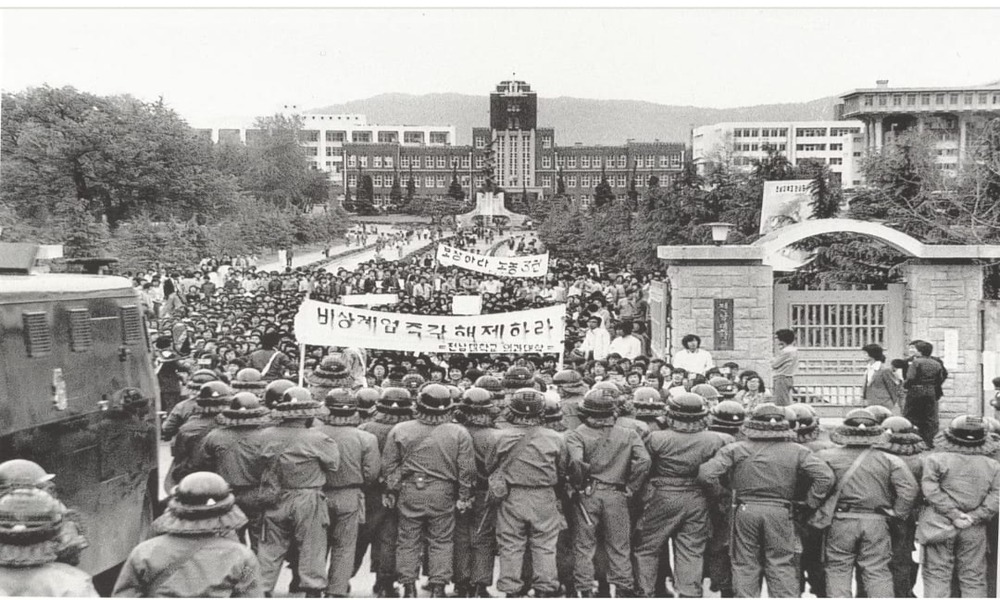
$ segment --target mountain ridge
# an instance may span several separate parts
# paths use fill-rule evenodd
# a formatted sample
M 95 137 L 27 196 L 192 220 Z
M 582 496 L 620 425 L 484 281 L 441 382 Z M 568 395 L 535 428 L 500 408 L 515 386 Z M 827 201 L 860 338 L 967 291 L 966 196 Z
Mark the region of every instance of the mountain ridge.
M 559 96 L 538 98 L 538 126 L 555 128 L 556 144 L 565 146 L 580 143 L 587 145 L 622 145 L 628 140 L 647 141 L 689 142 L 691 128 L 720 122 L 737 121 L 790 121 L 833 120 L 834 107 L 839 101 L 839 96 L 830 96 L 808 101 L 725 108 L 709 108 L 694 106 L 669 105 L 640 100 L 604 100 Z M 402 92 L 388 92 L 367 98 L 305 110 L 305 114 L 364 114 L 370 123 L 390 125 L 453 125 L 456 129 L 456 145 L 467 145 L 471 143 L 472 128 L 489 126 L 489 97 L 445 92 L 425 94 L 410 94 Z

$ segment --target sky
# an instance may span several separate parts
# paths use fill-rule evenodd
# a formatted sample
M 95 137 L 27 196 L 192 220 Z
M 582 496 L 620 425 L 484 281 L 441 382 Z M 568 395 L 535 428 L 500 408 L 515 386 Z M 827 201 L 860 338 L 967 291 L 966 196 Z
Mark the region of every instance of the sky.
M 889 79 L 891 86 L 980 84 L 1000 80 L 997 39 L 1000 28 L 1000 9 L 556 9 L 144 9 L 4 9 L 0 14 L 0 87 L 8 93 L 39 85 L 68 86 L 98 94 L 127 93 L 149 101 L 160 97 L 195 126 L 209 126 L 213 120 L 269 114 L 285 103 L 308 109 L 393 92 L 417 94 L 444 92 L 486 95 L 497 82 L 513 77 L 527 81 L 540 96 L 643 100 L 656 103 L 720 108 L 810 100 L 873 85 L 876 79 Z

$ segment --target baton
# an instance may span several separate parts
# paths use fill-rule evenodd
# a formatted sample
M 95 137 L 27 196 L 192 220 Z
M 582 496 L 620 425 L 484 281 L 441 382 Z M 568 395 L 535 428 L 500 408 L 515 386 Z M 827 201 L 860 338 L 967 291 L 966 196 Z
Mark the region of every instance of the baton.
M 584 520 L 588 526 L 593 526 L 593 521 L 589 513 L 583 504 L 579 494 L 577 494 L 576 499 L 576 505 L 580 510 L 584 518 Z
M 488 502 L 487 504 L 487 508 L 482 517 L 476 531 L 476 536 L 480 535 L 489 517 L 493 510 L 493 504 Z

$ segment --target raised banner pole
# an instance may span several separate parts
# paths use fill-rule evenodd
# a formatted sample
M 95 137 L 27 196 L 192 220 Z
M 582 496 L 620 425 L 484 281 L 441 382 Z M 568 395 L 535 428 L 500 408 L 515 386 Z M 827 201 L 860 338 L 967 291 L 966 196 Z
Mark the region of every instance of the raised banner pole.
M 306 344 L 299 344 L 299 355 L 298 386 L 302 387 L 304 383 L 305 355 L 306 353 Z

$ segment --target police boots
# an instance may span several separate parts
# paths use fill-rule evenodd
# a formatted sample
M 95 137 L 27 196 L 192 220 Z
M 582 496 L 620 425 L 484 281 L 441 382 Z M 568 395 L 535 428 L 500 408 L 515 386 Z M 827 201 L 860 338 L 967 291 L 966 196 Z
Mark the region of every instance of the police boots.
M 446 598 L 445 588 L 444 584 L 437 583 L 429 585 L 430 598 Z
M 408 583 L 403 585 L 403 598 L 417 598 L 418 596 L 416 587 L 416 583 Z

